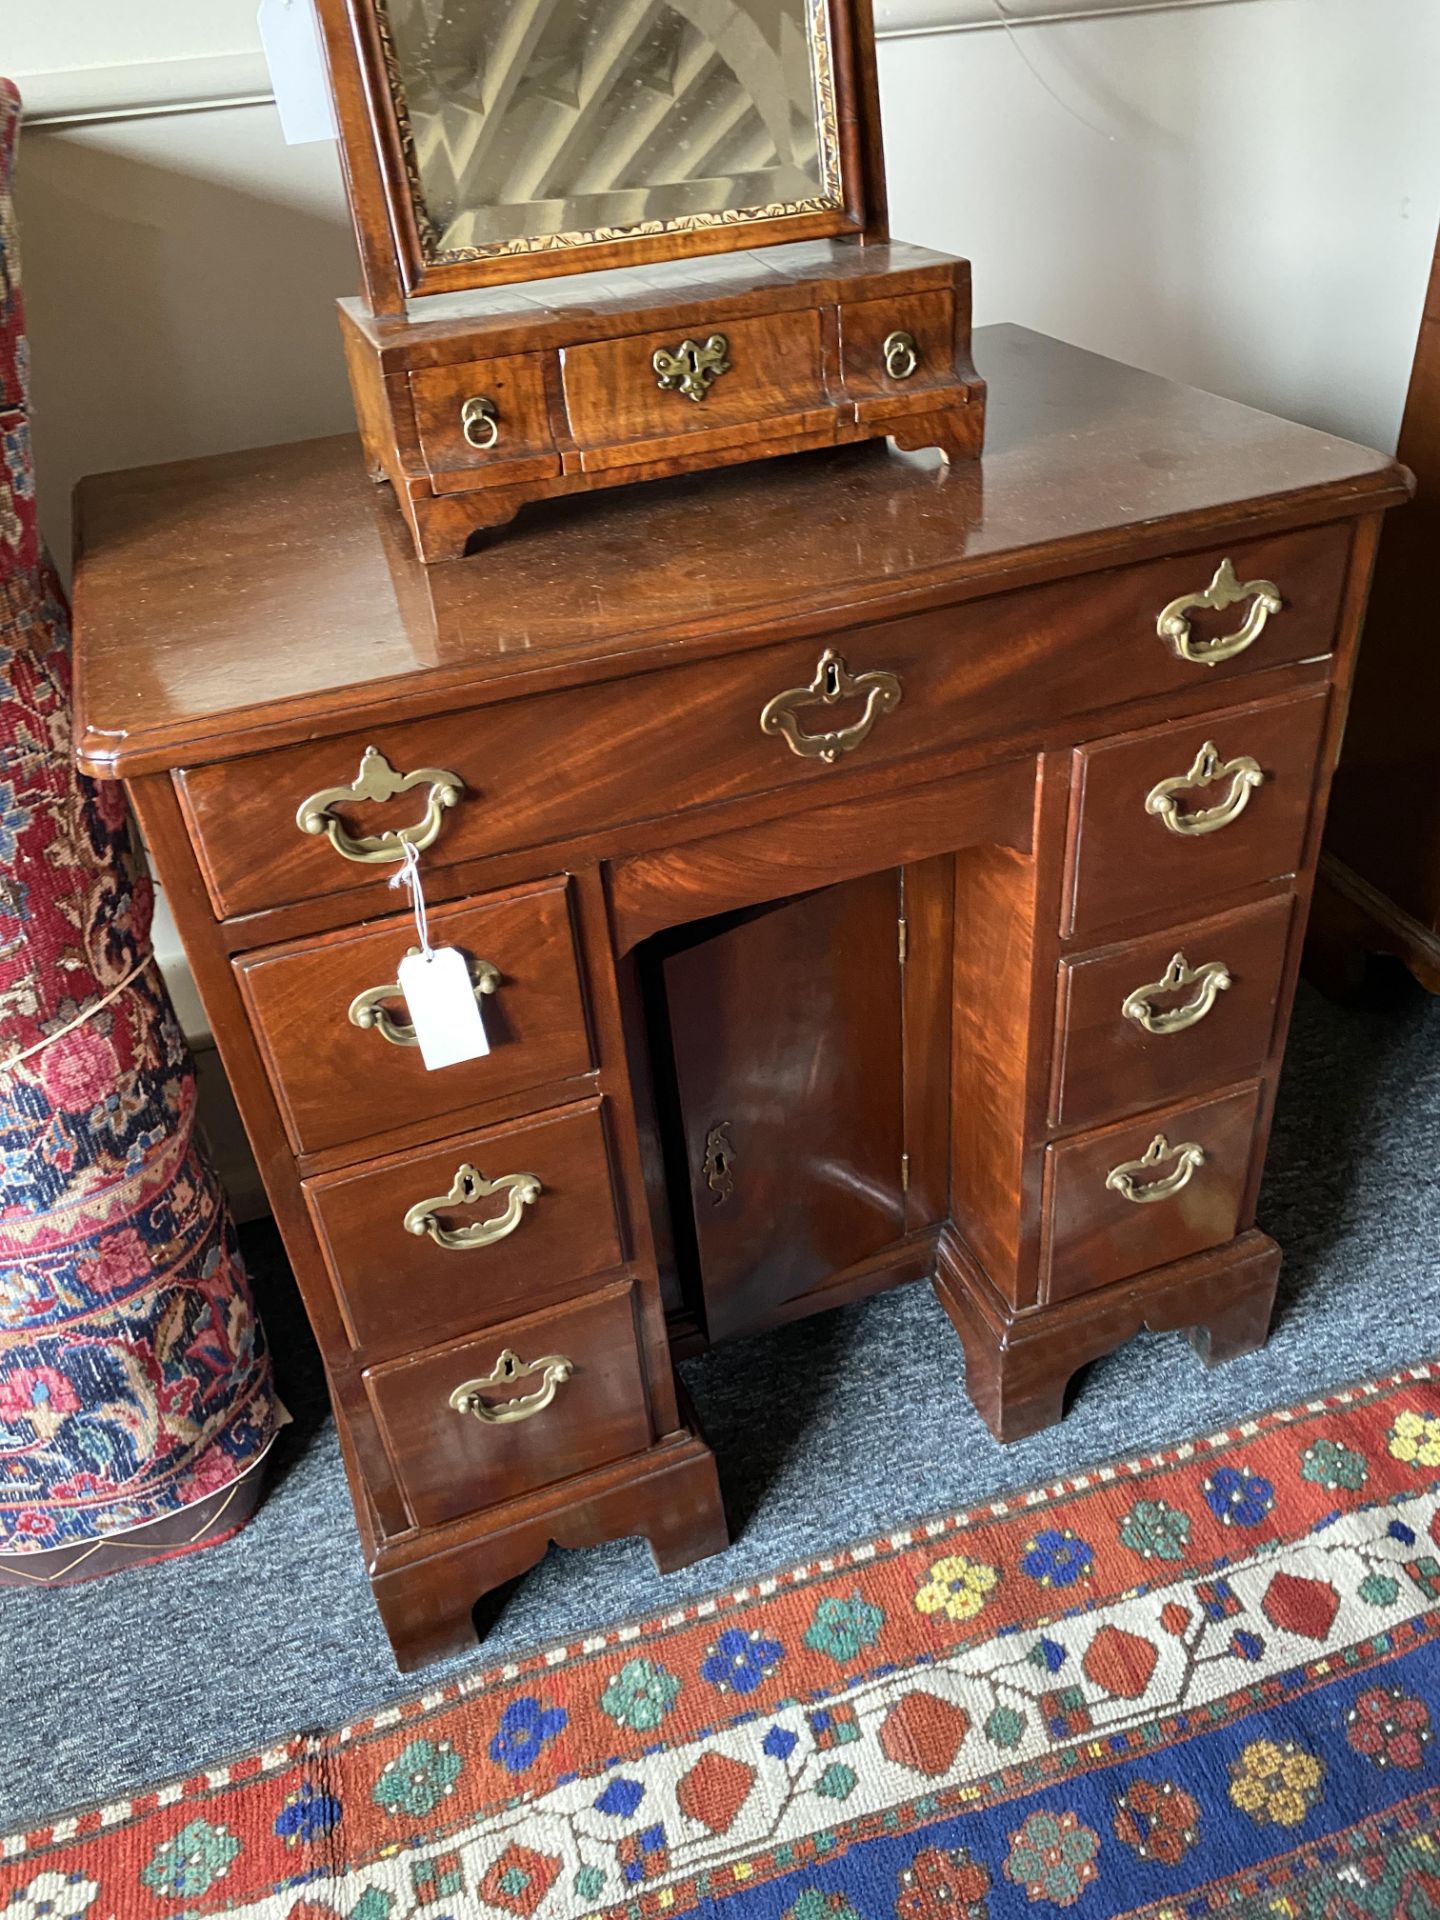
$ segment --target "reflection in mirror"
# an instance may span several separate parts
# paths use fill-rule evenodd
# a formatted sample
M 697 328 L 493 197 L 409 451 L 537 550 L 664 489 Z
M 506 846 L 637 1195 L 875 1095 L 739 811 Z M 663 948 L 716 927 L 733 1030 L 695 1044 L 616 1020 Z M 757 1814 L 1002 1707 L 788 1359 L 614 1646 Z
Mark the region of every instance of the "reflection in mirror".
M 425 255 L 432 262 L 582 243 L 624 234 L 835 209 L 842 204 L 826 0 L 376 0 Z

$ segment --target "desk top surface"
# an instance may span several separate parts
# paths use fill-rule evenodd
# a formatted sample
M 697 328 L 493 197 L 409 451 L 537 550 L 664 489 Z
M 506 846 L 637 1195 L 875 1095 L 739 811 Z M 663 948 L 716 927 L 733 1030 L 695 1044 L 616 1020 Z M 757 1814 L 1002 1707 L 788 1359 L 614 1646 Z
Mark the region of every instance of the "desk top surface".
M 978 330 L 974 358 L 991 387 L 984 461 L 947 469 L 926 456 L 892 456 L 881 443 L 795 456 L 532 506 L 476 556 L 427 568 L 417 563 L 389 491 L 366 476 L 354 438 L 342 436 L 95 476 L 77 494 L 77 753 L 95 773 L 141 773 L 396 718 L 698 658 L 1158 554 L 1229 530 L 1302 523 L 1373 510 L 1405 498 L 1405 474 L 1388 457 L 1008 325 Z

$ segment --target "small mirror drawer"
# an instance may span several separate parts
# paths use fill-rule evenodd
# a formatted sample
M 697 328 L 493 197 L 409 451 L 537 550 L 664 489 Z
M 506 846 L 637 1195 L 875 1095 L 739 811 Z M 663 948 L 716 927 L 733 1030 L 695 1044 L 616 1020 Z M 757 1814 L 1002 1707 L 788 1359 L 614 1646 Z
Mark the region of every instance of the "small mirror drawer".
M 436 492 L 470 491 L 491 473 L 497 486 L 559 474 L 561 462 L 552 440 L 545 389 L 544 356 L 536 354 L 418 370 L 410 376 L 416 428 Z
M 622 1260 L 602 1102 L 592 1101 L 455 1138 L 440 1146 L 378 1160 L 302 1183 L 356 1345 L 382 1351 L 429 1344 L 485 1323 L 533 1298 L 543 1285 L 552 1294 L 573 1291 L 577 1282 L 619 1265 Z
M 431 944 L 459 948 L 470 967 L 491 1051 L 482 1057 L 432 1071 L 425 1068 L 396 983 L 398 963 L 417 943 L 412 915 L 246 954 L 233 962 L 292 1144 L 298 1152 L 314 1152 L 425 1119 L 444 1117 L 521 1090 L 586 1074 L 592 1065 L 566 879 L 559 877 L 465 903 L 430 910 Z
M 928 390 L 953 384 L 955 379 L 954 296 L 948 292 L 931 292 L 883 300 L 847 303 L 840 306 L 841 364 L 845 390 L 851 399 L 860 402 L 887 401 L 885 412 L 904 410 L 904 403 L 912 399 L 921 407 L 929 403 Z M 865 406 L 861 417 L 879 409 Z
M 1296 871 L 1301 859 L 1327 707 L 1328 692 L 1322 687 L 1296 698 L 1239 708 L 1122 737 L 1076 751 L 1078 811 L 1071 858 L 1068 932 L 1080 933 L 1153 914 L 1187 912 L 1199 898 L 1208 901 Z
M 1288 895 L 1104 950 L 1064 958 L 1060 966 L 1052 1121 L 1067 1128 L 1095 1125 L 1129 1112 L 1155 1107 L 1258 1072 L 1271 1047 L 1292 915 L 1292 895 Z
M 633 1286 L 624 1281 L 570 1305 L 502 1324 L 477 1337 L 366 1372 L 365 1383 L 404 1496 L 417 1526 L 435 1526 L 640 1451 L 652 1438 L 644 1374 L 637 1342 Z
M 1162 1110 L 1130 1123 L 1054 1144 L 1047 1149 L 1045 1177 L 1045 1229 L 1042 1256 L 1042 1301 L 1061 1301 L 1221 1244 L 1236 1236 L 1252 1151 L 1259 1088 L 1253 1085 L 1207 1103 Z
M 582 465 L 587 471 L 660 457 L 666 442 L 703 436 L 720 446 L 726 429 L 748 429 L 763 420 L 768 438 L 821 427 L 832 418 L 821 380 L 820 315 L 811 307 L 729 321 L 719 312 L 714 323 L 591 343 L 567 349 L 563 356 L 563 382 L 571 430 L 584 451 Z

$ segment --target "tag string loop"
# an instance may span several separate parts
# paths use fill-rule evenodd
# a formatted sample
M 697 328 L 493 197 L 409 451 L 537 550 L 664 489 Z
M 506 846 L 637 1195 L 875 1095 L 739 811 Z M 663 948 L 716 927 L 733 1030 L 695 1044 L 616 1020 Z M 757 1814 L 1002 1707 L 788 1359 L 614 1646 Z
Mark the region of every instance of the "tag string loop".
M 405 884 L 410 891 L 416 929 L 422 955 L 427 961 L 432 958 L 434 951 L 429 940 L 426 904 L 420 870 L 419 855 L 414 845 L 407 841 L 404 844 L 404 865 L 388 880 L 388 886 L 394 890 Z

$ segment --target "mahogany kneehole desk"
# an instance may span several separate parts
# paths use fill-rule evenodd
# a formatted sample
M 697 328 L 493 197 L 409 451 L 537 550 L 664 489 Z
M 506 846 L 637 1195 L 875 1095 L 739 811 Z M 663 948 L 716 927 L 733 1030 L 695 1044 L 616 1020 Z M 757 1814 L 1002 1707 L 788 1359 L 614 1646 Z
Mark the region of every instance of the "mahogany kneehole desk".
M 1002 1441 L 1059 1419 L 1069 1377 L 1142 1327 L 1188 1329 L 1212 1362 L 1265 1339 L 1281 1254 L 1253 1218 L 1318 845 L 1381 511 L 1406 497 L 1406 475 L 1386 458 L 1007 327 L 976 339 L 992 398 L 986 459 L 950 470 L 864 446 L 533 509 L 487 552 L 426 569 L 347 438 L 104 476 L 81 487 L 77 630 L 81 763 L 126 781 L 184 940 L 324 1355 L 373 1588 L 401 1665 L 415 1666 L 471 1641 L 475 1600 L 561 1545 L 645 1534 L 663 1571 L 717 1550 L 727 1539 L 715 1462 L 674 1380 L 673 1354 L 927 1276 L 957 1327 L 956 1377 Z M 485 1058 L 426 1073 L 394 982 L 415 928 L 388 881 L 408 837 L 419 842 L 434 941 L 464 951 L 493 1043 Z

